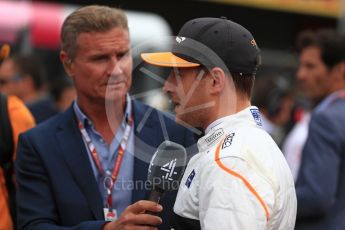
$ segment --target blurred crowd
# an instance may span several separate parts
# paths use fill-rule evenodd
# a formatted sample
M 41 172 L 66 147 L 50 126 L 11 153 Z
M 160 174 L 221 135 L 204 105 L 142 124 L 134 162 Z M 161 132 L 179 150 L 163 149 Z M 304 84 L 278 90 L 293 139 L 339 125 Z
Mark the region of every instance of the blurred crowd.
M 345 176 L 344 159 L 345 135 L 344 131 L 345 111 L 345 36 L 331 29 L 323 29 L 316 31 L 304 31 L 298 36 L 296 45 L 299 55 L 299 64 L 294 77 L 296 87 L 286 87 L 286 83 L 278 75 L 265 77 L 265 89 L 259 81 L 256 87 L 256 101 L 261 109 L 264 119 L 263 126 L 272 136 L 275 141 L 280 145 L 293 174 L 296 184 L 297 204 L 297 214 L 296 229 L 342 229 L 344 225 L 345 204 L 344 182 Z M 293 120 L 294 126 L 288 124 Z
M 45 67 L 39 57 L 32 55 L 13 54 L 3 62 L 0 68 L 0 92 L 10 95 L 15 95 L 23 101 L 33 115 L 37 123 L 39 123 L 64 110 L 70 105 L 75 96 L 75 93 L 72 81 L 66 76 L 57 76 L 48 79 L 55 79 L 50 82 L 47 81 L 47 79 Z

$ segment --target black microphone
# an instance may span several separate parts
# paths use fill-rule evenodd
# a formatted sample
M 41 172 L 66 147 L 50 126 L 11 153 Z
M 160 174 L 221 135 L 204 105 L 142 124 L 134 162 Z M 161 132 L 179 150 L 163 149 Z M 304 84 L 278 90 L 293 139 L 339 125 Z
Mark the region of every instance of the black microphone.
M 150 164 L 148 171 L 148 181 L 151 187 L 151 191 L 148 200 L 160 203 L 161 198 L 165 192 L 170 191 L 178 190 L 180 181 L 186 167 L 187 158 L 187 154 L 185 149 L 182 145 L 169 141 L 165 141 L 160 144 L 152 158 Z

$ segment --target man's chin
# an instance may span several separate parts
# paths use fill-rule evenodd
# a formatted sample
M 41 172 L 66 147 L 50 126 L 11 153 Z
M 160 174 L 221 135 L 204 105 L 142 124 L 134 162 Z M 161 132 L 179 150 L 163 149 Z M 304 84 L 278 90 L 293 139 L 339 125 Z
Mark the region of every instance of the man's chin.
M 116 100 L 121 100 L 126 97 L 127 92 L 124 90 L 120 91 L 108 91 L 105 96 L 105 99 L 108 100 L 113 100 L 118 101 Z

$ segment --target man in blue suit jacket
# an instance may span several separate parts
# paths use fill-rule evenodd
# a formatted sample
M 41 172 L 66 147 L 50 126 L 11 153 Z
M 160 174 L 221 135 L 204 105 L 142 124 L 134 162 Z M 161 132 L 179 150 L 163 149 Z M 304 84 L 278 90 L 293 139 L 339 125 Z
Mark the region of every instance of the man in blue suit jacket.
M 24 134 L 20 138 L 16 163 L 18 190 L 18 223 L 20 229 L 120 229 L 133 227 L 139 229 L 155 228 L 159 225 L 159 229 L 169 229 L 169 220 L 176 193 L 167 193 L 161 202 L 162 207 L 151 201 L 141 201 L 147 197 L 147 187 L 145 183 L 150 160 L 157 147 L 167 138 L 192 149 L 194 145 L 194 139 L 192 133 L 161 112 L 135 101 L 131 101 L 128 92 L 131 85 L 132 58 L 129 51 L 130 47 L 127 19 L 121 10 L 100 6 L 87 6 L 79 9 L 66 18 L 61 31 L 62 45 L 60 57 L 67 73 L 74 81 L 77 93 L 77 98 L 71 107 L 65 112 L 52 118 Z M 146 213 L 146 211 L 160 213 L 160 217 Z
M 329 230 L 344 229 L 345 223 L 345 118 L 345 64 L 344 60 L 345 50 L 345 38 L 333 31 L 324 30 L 313 33 L 309 32 L 304 33 L 299 37 L 300 50 L 300 65 L 297 74 L 297 79 L 306 95 L 314 102 L 316 106 L 312 113 L 309 128 L 309 133 L 303 151 L 301 166 L 296 184 L 296 188 L 298 204 L 297 215 L 296 230 Z

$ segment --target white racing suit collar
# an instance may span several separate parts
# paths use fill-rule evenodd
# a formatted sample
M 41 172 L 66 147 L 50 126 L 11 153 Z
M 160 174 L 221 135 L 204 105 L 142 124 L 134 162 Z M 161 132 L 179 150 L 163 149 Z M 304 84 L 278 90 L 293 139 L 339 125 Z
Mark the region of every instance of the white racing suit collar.
M 211 123 L 205 130 L 205 136 L 204 136 L 198 140 L 198 148 L 200 152 L 204 152 L 207 148 L 208 149 L 215 144 L 219 142 L 220 139 L 225 137 L 227 131 L 222 128 L 225 127 L 234 127 L 240 125 L 244 123 L 247 125 L 260 126 L 262 127 L 261 118 L 258 108 L 255 106 L 251 106 L 246 108 L 235 114 L 220 118 Z

